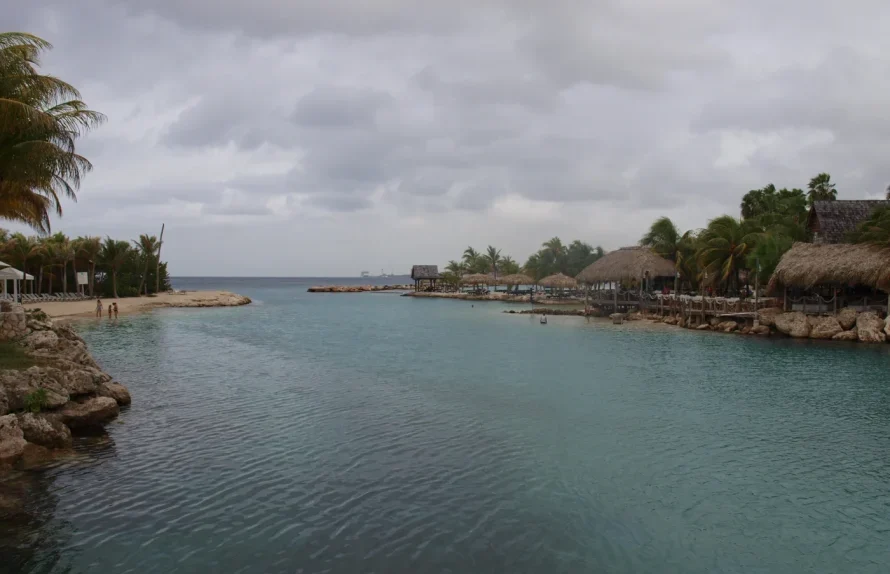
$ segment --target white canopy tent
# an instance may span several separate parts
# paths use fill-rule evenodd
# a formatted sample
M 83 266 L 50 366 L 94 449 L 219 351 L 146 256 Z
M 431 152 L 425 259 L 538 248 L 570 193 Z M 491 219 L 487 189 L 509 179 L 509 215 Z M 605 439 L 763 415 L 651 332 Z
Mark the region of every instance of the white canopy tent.
M 17 302 L 19 298 L 18 296 L 20 291 L 19 286 L 19 282 L 23 280 L 34 280 L 33 276 L 11 267 L 1 262 L 0 265 L 5 266 L 0 271 L 0 281 L 2 281 L 2 295 L 5 299 L 8 293 L 7 288 L 7 282 L 11 280 L 13 283 L 13 297 Z

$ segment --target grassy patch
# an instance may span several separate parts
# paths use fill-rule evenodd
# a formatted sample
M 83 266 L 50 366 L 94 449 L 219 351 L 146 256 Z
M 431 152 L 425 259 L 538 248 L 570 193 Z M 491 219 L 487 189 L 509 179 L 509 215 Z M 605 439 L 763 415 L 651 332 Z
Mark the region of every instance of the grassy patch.
M 0 342 L 0 369 L 12 369 L 23 370 L 42 363 L 40 360 L 28 355 L 23 347 L 13 342 Z

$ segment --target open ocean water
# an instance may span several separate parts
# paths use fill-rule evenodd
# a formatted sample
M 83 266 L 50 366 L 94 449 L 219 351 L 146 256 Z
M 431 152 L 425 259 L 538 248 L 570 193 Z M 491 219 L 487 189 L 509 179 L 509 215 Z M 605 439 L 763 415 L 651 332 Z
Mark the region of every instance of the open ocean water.
M 109 439 L 79 441 L 79 458 L 40 472 L 32 480 L 27 517 L 2 527 L 0 570 L 19 572 L 502 573 L 885 573 L 890 571 L 890 345 L 875 347 L 725 336 L 643 324 L 615 326 L 603 321 L 553 317 L 545 327 L 530 316 L 503 315 L 504 304 L 404 299 L 394 294 L 306 294 L 306 288 L 324 279 L 176 279 L 176 288 L 231 290 L 251 296 L 256 304 L 243 308 L 163 310 L 147 315 L 82 323 L 79 328 L 102 366 L 131 389 L 134 405 L 108 428 Z

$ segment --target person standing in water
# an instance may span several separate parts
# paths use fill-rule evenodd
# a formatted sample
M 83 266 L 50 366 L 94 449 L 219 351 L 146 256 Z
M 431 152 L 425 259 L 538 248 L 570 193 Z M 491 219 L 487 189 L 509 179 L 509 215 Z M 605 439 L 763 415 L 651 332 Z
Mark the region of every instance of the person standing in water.
M 117 302 L 114 302 L 113 304 L 114 316 L 116 320 L 118 317 L 118 306 Z
M 98 296 L 96 299 L 96 317 L 102 317 L 103 305 L 100 298 Z

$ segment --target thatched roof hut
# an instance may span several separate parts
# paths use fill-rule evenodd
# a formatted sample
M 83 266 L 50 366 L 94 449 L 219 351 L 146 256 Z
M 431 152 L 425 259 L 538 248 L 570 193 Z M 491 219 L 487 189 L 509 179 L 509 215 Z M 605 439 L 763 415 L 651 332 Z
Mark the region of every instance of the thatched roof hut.
M 577 286 L 577 281 L 573 278 L 560 273 L 543 278 L 537 283 L 543 287 L 558 288 L 573 288 Z
M 890 292 L 890 249 L 860 244 L 823 244 L 795 243 L 790 250 L 785 253 L 778 264 L 770 281 L 769 290 L 773 291 L 780 286 L 810 288 L 820 284 L 831 285 L 859 285 Z
M 890 207 L 890 200 L 835 200 L 831 201 L 815 201 L 808 214 L 807 223 L 808 230 L 813 234 L 814 243 L 823 243 L 834 244 L 847 242 L 847 236 L 856 229 L 858 225 L 868 219 L 875 210 L 884 207 Z
M 647 275 L 651 278 L 660 277 L 671 277 L 675 275 L 675 267 L 673 262 L 658 255 L 646 247 L 625 247 L 608 253 L 586 268 L 578 276 L 578 280 L 583 283 L 590 284 L 605 282 L 639 280 Z
M 414 280 L 427 280 L 440 279 L 441 277 L 438 271 L 438 267 L 435 265 L 413 265 L 411 272 L 411 278 Z
M 519 285 L 535 285 L 536 281 L 531 277 L 527 275 L 519 273 L 519 274 L 506 275 L 500 278 L 500 283 L 506 285 L 510 286 Z
M 479 285 L 477 284 L 493 285 L 497 284 L 495 279 L 492 275 L 486 274 L 471 274 L 465 276 L 461 278 L 461 283 L 466 284 Z

